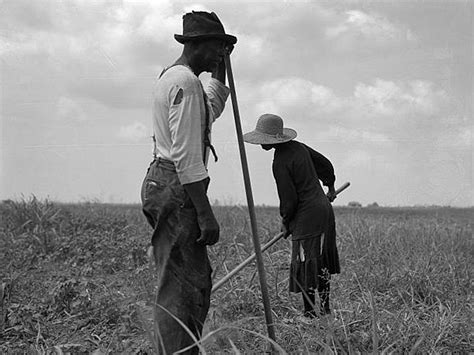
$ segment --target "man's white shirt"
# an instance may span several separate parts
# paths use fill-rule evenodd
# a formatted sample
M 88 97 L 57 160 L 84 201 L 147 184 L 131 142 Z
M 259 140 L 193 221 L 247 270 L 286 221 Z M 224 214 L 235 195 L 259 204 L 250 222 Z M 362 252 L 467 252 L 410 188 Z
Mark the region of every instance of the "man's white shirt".
M 155 83 L 153 93 L 153 131 L 155 139 L 154 155 L 174 162 L 180 183 L 185 184 L 200 181 L 208 177 L 206 165 L 209 155 L 209 147 L 205 147 L 203 142 L 206 120 L 206 110 L 204 105 L 207 104 L 209 116 L 209 130 L 213 123 L 222 114 L 230 89 L 216 79 L 211 78 L 205 90 L 208 102 L 204 102 L 203 87 L 201 82 L 188 66 L 177 65 L 168 69 Z M 182 92 L 182 99 L 178 98 L 175 103 L 176 97 L 181 88 Z M 203 152 L 206 148 L 206 162 L 203 161 Z

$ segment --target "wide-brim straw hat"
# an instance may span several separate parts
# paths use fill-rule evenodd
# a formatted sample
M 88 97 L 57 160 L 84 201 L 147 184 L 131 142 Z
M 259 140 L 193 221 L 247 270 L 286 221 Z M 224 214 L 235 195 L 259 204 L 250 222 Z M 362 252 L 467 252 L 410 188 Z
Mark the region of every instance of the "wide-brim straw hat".
M 293 140 L 297 135 L 296 131 L 290 128 L 284 128 L 282 118 L 276 115 L 272 114 L 264 114 L 258 119 L 255 130 L 247 133 L 243 136 L 245 142 L 253 144 L 278 144 L 287 142 Z
M 220 39 L 229 44 L 234 44 L 237 42 L 237 38 L 232 35 L 226 34 L 223 25 L 216 14 L 213 12 L 194 11 L 187 13 L 183 16 L 183 35 L 175 34 L 174 37 L 178 42 L 183 44 L 189 41 L 215 38 Z

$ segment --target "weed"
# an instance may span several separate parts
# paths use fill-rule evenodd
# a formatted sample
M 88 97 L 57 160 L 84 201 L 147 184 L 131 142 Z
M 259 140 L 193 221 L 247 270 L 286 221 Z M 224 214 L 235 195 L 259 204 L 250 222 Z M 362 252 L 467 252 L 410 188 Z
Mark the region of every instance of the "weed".
M 472 209 L 378 208 L 335 208 L 342 273 L 333 277 L 331 283 L 332 316 L 321 318 L 308 325 L 297 321 L 302 309 L 301 296 L 288 293 L 288 265 L 290 258 L 290 241 L 281 240 L 264 253 L 264 259 L 278 344 L 273 345 L 280 353 L 452 353 L 468 353 L 474 351 L 470 326 L 472 319 Z M 2 331 L 0 335 L 0 353 L 152 353 L 154 349 L 152 325 L 147 321 L 152 304 L 156 276 L 148 265 L 146 253 L 152 235 L 139 206 L 91 203 L 68 205 L 33 198 L 0 203 L 0 271 L 2 290 Z M 270 342 L 266 335 L 261 297 L 255 265 L 251 263 L 214 294 L 202 339 L 197 339 L 203 353 L 261 353 L 268 351 Z M 215 211 L 221 226 L 221 240 L 208 250 L 213 266 L 213 281 L 219 280 L 253 253 L 246 208 L 239 206 L 216 206 Z M 279 232 L 278 208 L 260 207 L 257 211 L 262 246 Z

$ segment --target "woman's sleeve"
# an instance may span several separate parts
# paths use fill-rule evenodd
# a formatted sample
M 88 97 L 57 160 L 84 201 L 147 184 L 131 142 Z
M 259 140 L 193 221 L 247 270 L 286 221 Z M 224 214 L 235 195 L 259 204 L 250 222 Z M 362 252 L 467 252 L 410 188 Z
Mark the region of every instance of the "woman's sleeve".
M 330 186 L 334 185 L 335 179 L 334 168 L 331 162 L 325 156 L 309 147 L 305 145 L 306 148 L 309 152 L 315 169 L 319 179 L 322 181 L 324 186 Z
M 289 170 L 285 165 L 274 163 L 272 168 L 277 187 L 277 189 L 280 201 L 280 214 L 282 218 L 282 223 L 289 227 L 289 223 L 293 218 L 295 214 L 297 209 L 298 199 L 295 187 Z

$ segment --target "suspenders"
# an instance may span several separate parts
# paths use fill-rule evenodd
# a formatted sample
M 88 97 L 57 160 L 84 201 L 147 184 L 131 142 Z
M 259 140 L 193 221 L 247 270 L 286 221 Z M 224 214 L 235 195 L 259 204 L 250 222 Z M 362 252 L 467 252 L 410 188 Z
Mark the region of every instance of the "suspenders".
M 203 98 L 205 109 L 205 124 L 203 141 L 204 147 L 203 155 L 203 159 L 204 165 L 206 162 L 207 154 L 207 148 L 209 148 L 213 155 L 216 163 L 218 159 L 214 146 L 210 143 L 210 129 L 209 122 L 210 118 L 209 111 L 207 103 L 207 97 L 201 82 L 201 87 L 203 94 Z M 166 71 L 172 67 L 181 64 L 174 64 L 169 67 L 163 69 L 163 70 L 159 76 L 160 79 Z M 154 155 L 156 155 L 156 138 L 154 134 L 152 137 L 155 148 L 154 151 Z

